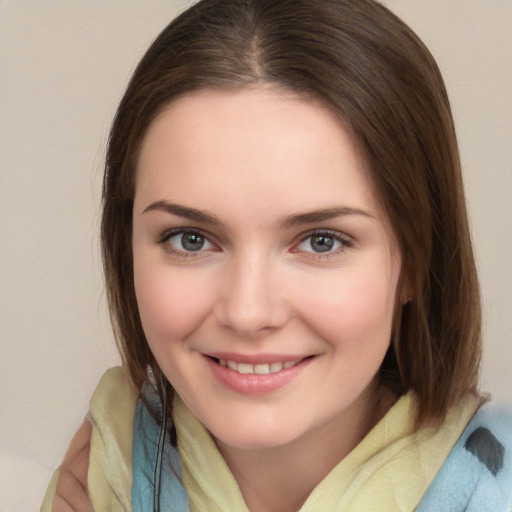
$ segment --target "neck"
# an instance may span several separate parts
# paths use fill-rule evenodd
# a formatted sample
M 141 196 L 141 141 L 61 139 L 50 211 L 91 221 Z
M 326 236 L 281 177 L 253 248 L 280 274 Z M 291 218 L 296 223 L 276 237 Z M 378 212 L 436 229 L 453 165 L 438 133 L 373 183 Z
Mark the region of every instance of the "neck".
M 365 391 L 368 398 L 363 397 L 342 413 L 316 429 L 285 445 L 254 449 L 245 449 L 230 447 L 217 440 L 217 444 L 228 466 L 237 482 L 248 508 L 252 512 L 297 512 L 317 485 L 354 449 L 381 418 L 393 403 L 389 393 L 380 393 L 373 385 Z

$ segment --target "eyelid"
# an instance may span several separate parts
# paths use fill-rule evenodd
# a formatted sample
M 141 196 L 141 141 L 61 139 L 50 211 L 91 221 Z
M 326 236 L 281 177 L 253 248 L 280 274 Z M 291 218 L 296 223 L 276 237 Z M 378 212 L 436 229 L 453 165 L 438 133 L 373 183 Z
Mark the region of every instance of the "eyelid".
M 185 258 L 195 258 L 200 257 L 212 250 L 186 251 L 181 251 L 172 247 L 170 244 L 166 244 L 167 241 L 174 236 L 181 234 L 197 234 L 204 238 L 217 250 L 219 249 L 219 245 L 211 234 L 206 232 L 199 228 L 191 227 L 178 227 L 176 228 L 171 228 L 163 231 L 158 237 L 155 242 L 159 245 L 163 246 L 165 251 L 170 254 L 184 257 Z
M 215 238 L 211 234 L 205 231 L 200 228 L 185 226 L 179 227 L 166 229 L 157 237 L 156 242 L 158 243 L 163 242 L 167 240 L 171 237 L 181 233 L 186 234 L 197 234 L 202 236 L 208 239 L 212 243 L 216 243 L 212 240 Z
M 326 229 L 316 228 L 299 235 L 293 245 L 292 252 L 306 252 L 311 254 L 316 258 L 326 258 L 343 252 L 354 245 L 354 239 L 348 235 L 342 232 L 330 229 Z M 309 238 L 316 235 L 326 235 L 331 237 L 340 242 L 342 245 L 338 250 L 322 253 L 316 253 L 313 251 L 301 251 L 297 249 L 297 246 Z

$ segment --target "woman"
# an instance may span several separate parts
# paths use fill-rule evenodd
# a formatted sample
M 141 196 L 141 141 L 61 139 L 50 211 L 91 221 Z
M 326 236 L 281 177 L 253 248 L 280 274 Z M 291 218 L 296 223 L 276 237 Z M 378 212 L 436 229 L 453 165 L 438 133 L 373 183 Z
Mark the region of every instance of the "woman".
M 499 420 L 490 419 L 477 392 L 480 351 L 480 306 L 455 135 L 444 84 L 432 56 L 410 29 L 375 1 L 295 1 L 203 0 L 174 20 L 153 43 L 136 70 L 119 107 L 109 141 L 103 196 L 102 244 L 109 304 L 125 371 L 107 372 L 91 400 L 92 434 L 90 450 L 87 431 L 79 433 L 79 457 L 71 456 L 57 486 L 52 509 L 63 511 L 72 485 L 86 485 L 95 510 L 251 510 L 456 510 L 469 504 L 473 510 L 507 510 L 511 498 L 497 490 L 507 488 L 508 455 Z M 453 466 L 468 470 L 467 483 L 450 488 L 449 471 Z M 77 508 L 91 506 L 84 493 L 76 493 Z M 51 485 L 43 510 L 50 509 L 54 491 Z

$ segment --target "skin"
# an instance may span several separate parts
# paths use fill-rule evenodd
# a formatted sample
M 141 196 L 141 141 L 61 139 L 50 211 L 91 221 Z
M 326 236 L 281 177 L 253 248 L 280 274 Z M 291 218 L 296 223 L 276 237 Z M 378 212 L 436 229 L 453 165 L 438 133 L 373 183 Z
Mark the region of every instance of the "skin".
M 60 468 L 58 481 L 52 504 L 52 512 L 94 512 L 92 505 L 87 494 L 87 475 L 89 463 L 90 442 L 92 427 L 88 421 L 85 421 L 76 433 L 71 441 Z
M 290 93 L 260 87 L 232 92 L 203 91 L 180 98 L 160 114 L 146 133 L 138 165 L 133 216 L 133 243 L 135 287 L 142 323 L 151 349 L 162 370 L 181 397 L 211 433 L 239 485 L 251 512 L 296 510 L 328 472 L 357 445 L 393 401 L 379 391 L 375 378 L 390 341 L 401 262 L 389 223 L 375 195 L 364 164 L 343 124 L 326 108 Z M 210 356 L 229 352 L 230 358 L 251 361 L 284 357 L 303 360 L 296 375 L 284 385 L 270 392 L 248 393 L 228 387 L 215 376 Z M 312 243 L 312 230 L 324 245 Z M 317 215 L 329 208 L 330 215 Z

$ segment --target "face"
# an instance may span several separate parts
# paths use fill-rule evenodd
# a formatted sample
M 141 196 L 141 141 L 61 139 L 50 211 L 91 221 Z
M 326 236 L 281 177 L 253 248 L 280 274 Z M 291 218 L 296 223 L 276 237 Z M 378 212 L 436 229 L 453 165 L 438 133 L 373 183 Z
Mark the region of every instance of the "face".
M 269 447 L 287 444 L 331 425 L 342 425 L 359 417 L 370 407 L 376 375 L 389 344 L 401 260 L 388 224 L 354 144 L 337 117 L 317 103 L 268 89 L 256 88 L 233 92 L 203 91 L 177 99 L 151 124 L 143 144 L 137 172 L 133 220 L 133 245 L 135 289 L 144 331 L 151 349 L 161 369 L 183 400 L 220 443 L 239 448 Z

